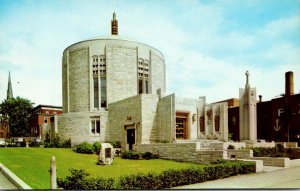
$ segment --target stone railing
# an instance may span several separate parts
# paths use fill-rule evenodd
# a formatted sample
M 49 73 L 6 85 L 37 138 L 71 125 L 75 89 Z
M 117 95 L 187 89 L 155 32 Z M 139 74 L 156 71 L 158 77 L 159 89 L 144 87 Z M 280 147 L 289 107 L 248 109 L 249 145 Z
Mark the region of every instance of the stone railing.
M 277 142 L 275 143 L 276 145 L 279 144 L 283 145 L 284 148 L 297 148 L 298 147 L 298 143 L 296 142 Z
M 244 158 L 254 157 L 253 156 L 253 150 L 245 149 L 228 149 L 227 152 L 228 158 L 234 159 L 233 158 L 239 159 Z
M 158 143 L 156 144 L 149 144 L 135 145 L 133 146 L 133 150 L 135 150 L 139 152 L 153 152 L 151 153 L 156 154 L 160 157 L 159 158 L 172 160 L 179 161 L 189 162 L 202 163 L 209 163 L 213 161 L 215 161 L 219 159 L 226 159 L 227 157 L 227 151 L 219 150 L 213 150 L 215 149 L 210 150 L 204 149 L 206 150 L 197 150 L 196 147 L 197 149 L 196 143 Z
M 263 160 L 263 164 L 264 166 L 268 166 L 285 167 L 289 167 L 290 165 L 290 160 L 289 158 L 275 157 L 277 158 L 271 157 L 251 157 L 247 159 L 258 160 Z

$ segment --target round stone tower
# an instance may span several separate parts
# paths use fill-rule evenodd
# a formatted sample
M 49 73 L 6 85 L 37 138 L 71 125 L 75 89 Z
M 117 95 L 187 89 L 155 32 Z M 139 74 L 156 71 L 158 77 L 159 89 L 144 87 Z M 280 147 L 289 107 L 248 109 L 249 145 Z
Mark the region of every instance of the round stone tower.
M 62 70 L 63 114 L 58 117 L 58 132 L 71 138 L 72 144 L 84 141 L 92 142 L 97 141 L 104 141 L 105 135 L 105 129 L 108 128 L 107 123 L 108 108 L 110 103 L 116 102 L 139 94 L 156 94 L 157 89 L 161 89 L 164 94 L 166 88 L 165 77 L 165 68 L 164 57 L 161 52 L 154 48 L 145 44 L 122 38 L 118 36 L 118 24 L 115 13 L 111 22 L 113 35 L 109 36 L 93 38 L 76 43 L 66 48 L 63 53 Z

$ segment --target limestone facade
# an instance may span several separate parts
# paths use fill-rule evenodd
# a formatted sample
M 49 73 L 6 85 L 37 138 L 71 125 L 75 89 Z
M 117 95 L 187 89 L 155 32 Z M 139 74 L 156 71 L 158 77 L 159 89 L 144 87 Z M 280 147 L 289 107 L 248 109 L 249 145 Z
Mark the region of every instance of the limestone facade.
M 227 103 L 221 103 L 206 105 L 205 104 L 203 99 L 197 99 L 178 97 L 173 94 L 163 97 L 156 94 L 141 94 L 109 104 L 108 111 L 108 124 L 109 128 L 106 129 L 105 140 L 120 141 L 123 148 L 129 149 L 128 136 L 128 129 L 133 129 L 134 133 L 134 145 L 144 144 L 167 143 L 196 142 L 202 140 L 218 140 L 227 141 L 228 137 L 226 132 L 228 131 L 226 114 L 227 108 Z M 220 125 L 219 129 L 216 129 L 215 124 L 210 126 L 205 124 L 204 131 L 200 132 L 200 121 L 202 118 L 206 119 L 206 116 L 201 115 L 201 110 L 208 111 L 212 111 L 212 116 L 221 116 L 218 122 Z M 185 120 L 184 129 L 177 129 L 180 124 L 178 120 Z M 178 132 L 182 130 L 185 131 L 185 137 L 180 137 Z M 213 109 L 215 110 L 207 110 L 207 108 Z M 211 134 L 208 132 L 214 132 Z
M 123 149 L 132 149 L 136 145 L 163 143 L 195 142 L 202 140 L 216 140 L 227 141 L 228 137 L 227 112 L 228 102 L 220 103 L 206 104 L 205 97 L 196 98 L 187 98 L 175 96 L 175 94 L 165 95 L 166 89 L 166 68 L 163 54 L 156 49 L 145 44 L 119 37 L 117 32 L 116 17 L 114 13 L 112 31 L 114 31 L 111 36 L 94 38 L 76 43 L 66 48 L 63 53 L 62 68 L 63 114 L 58 116 L 58 133 L 71 140 L 73 145 L 85 141 L 89 142 L 100 141 L 120 141 Z
M 104 141 L 107 124 L 107 120 L 109 104 L 135 96 L 139 94 L 139 89 L 144 88 L 142 93 L 151 94 L 159 88 L 163 94 L 165 91 L 165 65 L 163 55 L 156 49 L 144 44 L 113 36 L 96 38 L 76 43 L 66 48 L 63 54 L 62 72 L 63 106 L 64 113 L 58 117 L 59 134 L 70 136 L 73 144 L 84 141 L 92 142 L 93 141 Z M 100 132 L 92 129 L 97 127 L 100 122 Z M 97 121 L 94 126 L 92 122 Z
M 252 88 L 250 87 L 249 78 L 249 73 L 247 70 L 246 75 L 246 82 L 245 89 L 241 88 L 239 92 L 240 96 L 239 114 L 240 134 L 240 140 L 242 141 L 246 141 L 250 143 L 256 142 L 257 138 L 257 116 L 256 109 L 257 111 L 256 104 L 256 88 Z

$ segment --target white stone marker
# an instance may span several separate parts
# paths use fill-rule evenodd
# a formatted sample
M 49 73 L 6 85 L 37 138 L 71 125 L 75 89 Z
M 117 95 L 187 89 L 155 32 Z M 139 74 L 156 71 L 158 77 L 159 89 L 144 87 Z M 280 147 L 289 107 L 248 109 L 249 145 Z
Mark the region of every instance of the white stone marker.
M 101 150 L 98 157 L 98 164 L 105 165 L 111 165 L 113 161 L 113 154 L 114 156 L 113 150 L 113 146 L 109 143 L 102 143 L 101 146 Z

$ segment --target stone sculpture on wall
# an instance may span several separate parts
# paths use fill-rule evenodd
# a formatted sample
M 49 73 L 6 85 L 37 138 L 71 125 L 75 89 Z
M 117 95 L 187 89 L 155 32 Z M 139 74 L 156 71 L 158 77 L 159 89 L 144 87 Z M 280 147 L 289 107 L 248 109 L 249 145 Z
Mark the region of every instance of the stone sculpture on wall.
M 201 116 L 200 119 L 200 131 L 203 132 L 205 131 L 205 126 L 204 128 L 205 123 L 204 116 Z
M 210 124 L 211 124 L 211 119 L 212 121 L 211 117 L 212 119 L 211 114 L 212 116 L 212 110 L 208 110 L 206 113 L 206 114 L 208 118 L 207 119 L 207 123 Z
M 220 119 L 219 115 L 215 115 L 214 119 L 215 127 L 215 131 L 219 131 L 220 129 Z

